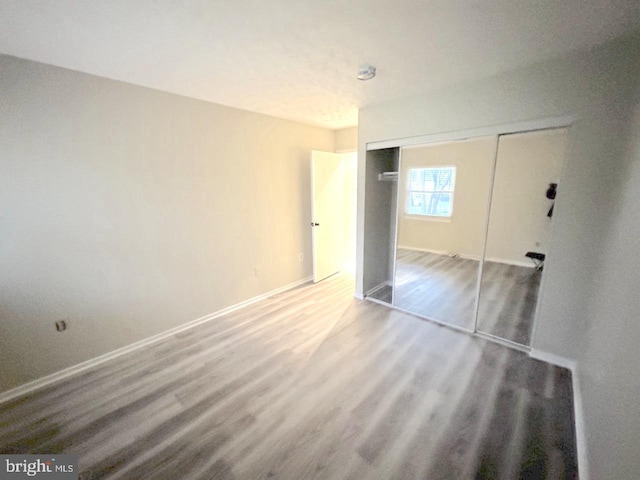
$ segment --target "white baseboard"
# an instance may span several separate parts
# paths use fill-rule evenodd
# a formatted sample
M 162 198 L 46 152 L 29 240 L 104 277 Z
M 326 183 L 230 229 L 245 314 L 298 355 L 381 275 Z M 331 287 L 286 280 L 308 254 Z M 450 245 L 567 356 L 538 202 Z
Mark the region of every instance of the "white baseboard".
M 474 260 L 479 261 L 481 256 L 460 253 L 456 252 L 450 252 L 425 248 L 409 246 L 399 245 L 397 249 L 402 249 L 423 252 L 431 253 L 439 255 L 448 256 L 454 253 L 460 258 Z
M 423 248 L 404 245 L 398 245 L 397 247 L 398 249 L 402 249 L 416 251 L 431 253 L 442 255 L 446 255 L 449 253 L 445 251 L 443 251 Z
M 538 350 L 532 349 L 530 352 L 530 357 L 561 367 L 569 369 L 571 372 L 573 396 L 574 414 L 577 453 L 578 471 L 580 480 L 589 480 L 589 469 L 587 452 L 586 431 L 584 418 L 583 400 L 582 391 L 580 385 L 577 363 L 575 361 L 553 354 Z
M 572 371 L 573 398 L 574 400 L 574 418 L 575 424 L 578 471 L 580 480 L 589 480 L 590 477 L 587 450 L 587 442 L 582 390 L 580 386 L 578 371 L 576 366 Z
M 0 393 L 0 404 L 31 392 L 96 366 L 164 339 L 191 328 L 242 308 L 274 295 L 294 288 L 309 282 L 314 278 L 310 276 L 303 279 L 275 289 L 228 307 L 152 336 L 64 369 Z
M 533 358 L 539 360 L 561 367 L 574 371 L 576 367 L 576 361 L 560 356 L 536 349 L 532 348 L 529 355 Z

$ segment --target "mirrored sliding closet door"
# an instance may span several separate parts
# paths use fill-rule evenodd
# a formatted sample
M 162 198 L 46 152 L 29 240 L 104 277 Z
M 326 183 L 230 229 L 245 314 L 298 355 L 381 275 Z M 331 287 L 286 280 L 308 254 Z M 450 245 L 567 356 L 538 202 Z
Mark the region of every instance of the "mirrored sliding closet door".
M 401 149 L 398 183 L 397 218 L 397 236 L 395 256 L 395 272 L 393 286 L 393 306 L 427 318 L 468 330 L 474 331 L 478 279 L 486 226 L 487 210 L 495 152 L 496 136 L 487 136 L 458 141 L 407 147 Z
M 568 128 L 551 129 L 470 138 L 462 140 L 368 151 L 366 170 L 364 287 L 367 297 L 428 319 L 525 347 L 529 346 L 543 278 L 552 225 L 555 221 L 553 212 L 556 195 L 561 188 L 560 176 L 567 140 Z
M 477 331 L 525 346 L 530 344 L 532 330 L 550 237 L 556 193 L 560 189 L 559 178 L 567 140 L 567 129 L 553 129 L 499 136 L 491 199 L 489 219 L 478 307 Z

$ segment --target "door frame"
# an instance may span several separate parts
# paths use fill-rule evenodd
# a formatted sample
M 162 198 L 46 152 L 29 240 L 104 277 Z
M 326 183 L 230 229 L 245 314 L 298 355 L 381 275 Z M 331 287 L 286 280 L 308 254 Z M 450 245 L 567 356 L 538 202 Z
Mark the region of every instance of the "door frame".
M 312 277 L 313 283 L 318 283 L 340 272 L 343 266 L 341 261 L 338 270 L 329 275 L 323 276 L 319 279 L 318 266 L 317 250 L 318 244 L 318 234 L 317 227 L 320 226 L 317 222 L 316 201 L 316 188 L 314 176 L 314 153 L 325 154 L 336 156 L 339 163 L 341 195 L 344 193 L 344 163 L 340 153 L 317 150 L 312 150 L 309 164 L 310 168 L 311 218 L 312 242 L 311 247 Z M 343 228 L 344 222 L 342 220 L 340 227 Z M 344 242 L 341 242 L 341 248 L 344 248 Z M 344 200 L 343 203 L 342 207 L 344 207 Z

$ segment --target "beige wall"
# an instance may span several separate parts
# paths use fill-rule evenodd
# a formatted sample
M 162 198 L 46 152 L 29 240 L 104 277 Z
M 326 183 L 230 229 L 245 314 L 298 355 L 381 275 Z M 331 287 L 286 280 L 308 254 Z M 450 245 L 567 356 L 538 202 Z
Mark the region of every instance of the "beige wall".
M 0 204 L 2 208 L 0 227 L 0 389 L 7 389 L 115 349 L 311 275 L 310 200 L 310 150 L 336 151 L 334 132 L 5 56 L 0 58 Z M 55 332 L 54 321 L 66 318 L 70 327 L 64 334 Z
M 640 281 L 640 262 L 637 257 L 640 249 L 640 106 L 636 106 L 634 119 L 629 129 L 620 129 L 620 136 L 627 139 L 622 163 L 615 165 L 618 181 L 611 184 L 615 199 L 606 205 L 610 210 L 609 221 L 600 228 L 605 229 L 607 240 L 596 266 L 597 275 L 593 278 L 595 287 L 588 303 L 588 328 L 585 334 L 585 342 L 579 358 L 580 383 L 582 388 L 586 424 L 591 456 L 591 479 L 637 479 L 640 466 L 638 455 L 638 440 L 640 436 L 640 366 L 638 350 L 640 343 L 640 297 L 637 292 Z
M 335 145 L 336 152 L 347 152 L 357 150 L 358 144 L 357 138 L 358 132 L 358 127 L 352 127 L 348 128 L 335 130 L 335 137 L 336 147 Z
M 344 178 L 345 186 L 344 197 L 345 201 L 344 228 L 344 233 L 345 247 L 343 264 L 345 269 L 351 272 L 355 270 L 356 248 L 357 201 L 357 141 L 358 127 L 351 127 L 334 131 L 335 137 L 335 146 L 336 152 L 342 152 L 342 158 L 344 170 Z
M 486 259 L 494 261 L 531 266 L 535 265 L 523 255 L 529 251 L 547 253 L 553 219 L 546 215 L 554 202 L 546 198 L 546 191 L 550 183 L 558 183 L 558 193 L 562 190 L 560 174 L 566 149 L 567 137 L 567 129 L 552 130 L 500 136 L 494 179 L 486 251 Z
M 341 154 L 343 168 L 344 188 L 344 205 L 345 209 L 343 217 L 344 221 L 344 231 L 343 235 L 344 241 L 344 252 L 343 265 L 344 269 L 353 272 L 355 269 L 356 247 L 357 202 L 357 152 L 355 152 Z
M 431 251 L 439 253 L 456 253 L 466 256 L 477 258 L 481 257 L 485 230 L 487 205 L 488 201 L 492 168 L 495 152 L 495 137 L 484 137 L 475 139 L 403 148 L 401 155 L 401 171 L 399 177 L 399 209 L 398 242 L 399 247 Z M 453 206 L 453 216 L 449 219 L 437 219 L 423 218 L 406 214 L 406 208 L 409 169 L 429 166 L 456 166 L 456 176 Z

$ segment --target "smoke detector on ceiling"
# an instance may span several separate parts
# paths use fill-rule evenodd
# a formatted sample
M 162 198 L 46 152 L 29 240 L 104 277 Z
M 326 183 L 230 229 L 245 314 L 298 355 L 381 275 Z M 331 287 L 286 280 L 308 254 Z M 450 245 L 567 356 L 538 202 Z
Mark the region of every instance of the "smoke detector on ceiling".
M 359 67 L 357 77 L 358 80 L 363 80 L 363 81 L 372 79 L 376 74 L 376 69 L 374 66 L 370 65 L 364 65 Z

